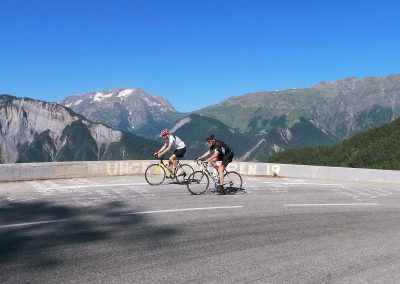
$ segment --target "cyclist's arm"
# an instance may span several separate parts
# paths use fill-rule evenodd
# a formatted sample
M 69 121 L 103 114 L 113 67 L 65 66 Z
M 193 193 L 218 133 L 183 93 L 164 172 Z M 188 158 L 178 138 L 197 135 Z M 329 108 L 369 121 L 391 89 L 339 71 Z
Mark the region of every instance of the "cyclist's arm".
M 170 150 L 172 145 L 168 143 L 167 143 L 158 151 L 158 155 L 159 157 L 163 155 Z
M 156 152 L 154 153 L 158 156 L 162 156 L 159 154 L 167 147 L 167 143 L 166 143 Z
M 218 151 L 216 151 L 212 154 L 214 155 L 210 155 L 212 156 L 210 157 L 205 161 L 209 162 L 213 160 L 214 158 L 218 156 Z
M 207 151 L 202 155 L 197 158 L 196 159 L 196 160 L 200 160 L 205 157 L 209 155 L 210 155 L 210 150 Z

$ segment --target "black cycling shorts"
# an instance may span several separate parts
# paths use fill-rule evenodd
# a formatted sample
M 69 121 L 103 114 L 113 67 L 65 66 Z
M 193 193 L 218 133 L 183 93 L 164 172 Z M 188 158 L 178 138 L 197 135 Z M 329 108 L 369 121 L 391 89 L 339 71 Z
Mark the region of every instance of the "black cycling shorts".
M 184 155 L 186 151 L 186 147 L 180 149 L 176 149 L 173 153 L 177 158 L 182 158 Z
M 222 161 L 222 165 L 226 166 L 231 162 L 232 162 L 234 155 L 233 151 L 231 151 L 231 152 L 225 155 L 223 155 L 219 154 L 218 157 L 218 161 Z

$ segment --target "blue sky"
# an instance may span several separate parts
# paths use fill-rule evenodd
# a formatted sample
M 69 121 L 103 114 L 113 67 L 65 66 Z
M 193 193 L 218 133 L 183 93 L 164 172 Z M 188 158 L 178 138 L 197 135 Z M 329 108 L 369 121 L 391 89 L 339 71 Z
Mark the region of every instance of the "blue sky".
M 133 0 L 127 1 L 111 0 L 0 0 L 0 92 L 50 101 L 57 101 L 69 95 L 120 87 L 139 87 L 151 94 L 166 97 L 179 112 L 192 111 L 218 102 L 229 96 L 237 96 L 252 92 L 311 86 L 323 80 L 331 81 L 346 77 L 386 76 L 400 71 L 400 1 L 382 1 L 305 0 L 301 1 L 213 0 Z

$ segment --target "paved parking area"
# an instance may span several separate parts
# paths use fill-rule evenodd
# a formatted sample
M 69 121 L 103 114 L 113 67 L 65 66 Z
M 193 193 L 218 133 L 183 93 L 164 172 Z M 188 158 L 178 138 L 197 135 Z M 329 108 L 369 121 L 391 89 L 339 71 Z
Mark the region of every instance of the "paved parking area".
M 0 261 L 2 268 L 1 283 L 32 282 L 55 282 L 138 283 L 193 282 L 200 283 L 294 283 L 336 282 L 341 283 L 392 282 L 400 277 L 400 246 L 397 241 L 400 234 L 400 185 L 301 179 L 254 177 L 243 177 L 244 190 L 223 196 L 208 193 L 200 196 L 191 196 L 184 184 L 165 183 L 159 186 L 149 186 L 142 175 L 116 177 L 34 181 L 0 184 Z

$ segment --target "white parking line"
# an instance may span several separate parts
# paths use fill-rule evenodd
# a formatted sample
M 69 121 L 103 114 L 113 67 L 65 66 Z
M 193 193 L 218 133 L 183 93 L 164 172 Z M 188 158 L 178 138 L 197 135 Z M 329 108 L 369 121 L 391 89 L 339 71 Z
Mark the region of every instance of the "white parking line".
M 125 186 L 144 185 L 148 185 L 148 183 L 127 183 L 125 184 L 91 184 L 93 185 L 87 184 L 77 185 L 69 186 L 51 187 L 42 187 L 41 189 L 51 190 L 62 189 L 71 189 L 82 188 L 101 187 L 121 186 Z
M 342 186 L 342 184 L 338 184 L 322 183 L 316 183 L 298 182 L 263 182 L 261 183 L 268 184 L 275 184 L 282 185 L 280 184 L 287 185 L 308 185 L 325 186 Z
M 232 209 L 243 208 L 243 206 L 226 206 L 222 207 L 210 207 L 194 208 L 174 209 L 165 210 L 149 211 L 136 212 L 128 213 L 124 213 L 120 214 L 121 216 L 126 215 L 132 215 L 145 214 L 164 213 L 178 212 L 189 211 L 209 210 L 224 209 Z
M 285 204 L 282 206 L 287 207 L 303 207 L 320 206 L 379 206 L 382 204 L 378 203 L 345 203 L 343 204 Z
M 58 219 L 60 220 L 55 220 L 41 221 L 37 222 L 23 223 L 15 224 L 5 225 L 1 225 L 0 228 L 7 228 L 18 227 L 27 226 L 36 225 L 52 223 L 63 222 L 67 221 L 67 219 Z

